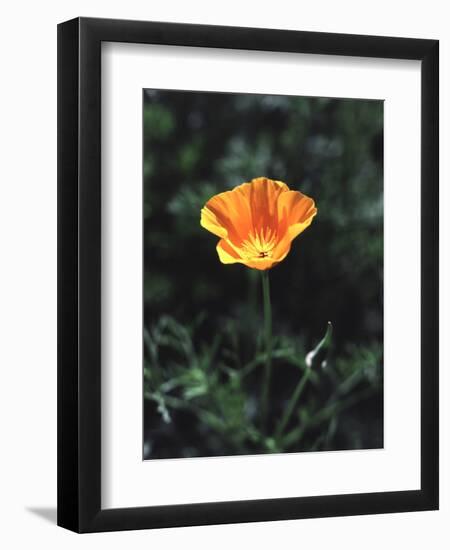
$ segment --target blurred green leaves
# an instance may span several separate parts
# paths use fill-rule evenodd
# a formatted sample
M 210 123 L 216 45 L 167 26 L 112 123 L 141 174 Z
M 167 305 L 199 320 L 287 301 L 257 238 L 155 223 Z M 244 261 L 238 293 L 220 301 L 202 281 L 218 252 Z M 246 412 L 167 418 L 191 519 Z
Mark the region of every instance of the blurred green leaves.
M 228 333 L 233 332 L 236 338 L 224 335 L 225 343 L 218 336 L 209 344 L 203 341 L 200 350 L 196 345 L 196 335 L 204 321 L 200 319 L 195 329 L 188 329 L 169 316 L 165 316 L 149 330 L 145 330 L 145 346 L 144 391 L 148 406 L 155 411 L 151 423 L 146 426 L 147 439 L 151 442 L 152 457 L 185 456 L 206 456 L 218 454 L 231 454 L 348 448 L 365 445 L 367 426 L 362 419 L 354 416 L 351 434 L 345 427 L 345 415 L 361 402 L 376 396 L 382 381 L 381 355 L 376 349 L 351 347 L 346 355 L 335 361 L 329 361 L 325 366 L 317 364 L 308 367 L 304 351 L 297 343 L 286 338 L 275 339 L 272 356 L 275 387 L 284 379 L 297 380 L 297 385 L 286 384 L 280 400 L 272 401 L 270 407 L 272 421 L 267 431 L 262 431 L 257 420 L 260 414 L 258 385 L 262 378 L 265 355 L 254 350 L 255 359 L 247 363 L 243 357 L 236 357 L 236 339 L 240 330 L 238 322 L 229 320 Z M 181 426 L 185 426 L 186 418 L 189 426 L 189 445 L 179 445 Z M 315 349 L 324 349 L 330 344 L 331 328 Z
M 144 126 L 146 130 L 146 137 L 147 137 L 155 141 L 166 141 L 167 139 L 173 131 L 175 126 L 175 120 L 173 114 L 170 110 L 159 104 L 155 104 L 153 108 L 144 110 Z

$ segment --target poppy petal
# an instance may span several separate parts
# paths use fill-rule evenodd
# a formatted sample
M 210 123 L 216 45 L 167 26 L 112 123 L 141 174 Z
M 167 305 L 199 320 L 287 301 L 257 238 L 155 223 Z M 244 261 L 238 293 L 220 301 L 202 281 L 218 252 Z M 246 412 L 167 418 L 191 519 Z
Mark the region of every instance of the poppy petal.
M 226 237 L 228 232 L 219 220 L 217 216 L 213 211 L 206 207 L 201 209 L 201 216 L 200 223 L 202 227 L 219 237 L 224 238 Z
M 212 197 L 206 204 L 201 213 L 201 225 L 206 229 L 222 238 L 227 238 L 238 244 L 247 237 L 252 225 L 251 211 L 249 202 L 244 194 L 236 187 L 234 190 L 221 193 Z
M 288 234 L 291 240 L 297 236 L 311 224 L 313 218 L 317 213 L 314 201 L 302 193 L 295 191 L 288 191 L 280 196 L 278 202 L 279 234 Z
M 291 247 L 292 239 L 290 235 L 286 235 L 283 239 L 279 241 L 275 247 L 272 252 L 272 258 L 278 263 L 282 261 L 286 257 L 290 251 Z
M 219 256 L 220 261 L 224 264 L 229 264 L 236 263 L 242 261 L 242 257 L 239 254 L 234 247 L 232 247 L 228 241 L 222 238 L 218 243 L 216 248 Z
M 254 179 L 249 183 L 243 185 L 245 191 L 248 197 L 250 203 L 252 218 L 253 230 L 258 233 L 268 227 L 276 227 L 278 221 L 277 202 L 280 196 L 289 190 L 286 184 L 280 181 L 273 180 L 263 177 Z

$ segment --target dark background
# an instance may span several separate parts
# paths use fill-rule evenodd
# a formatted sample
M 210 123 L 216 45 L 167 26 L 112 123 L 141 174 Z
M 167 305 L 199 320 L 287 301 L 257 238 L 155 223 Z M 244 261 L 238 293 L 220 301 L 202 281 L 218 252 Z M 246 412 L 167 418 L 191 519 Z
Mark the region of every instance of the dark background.
M 221 455 L 247 453 L 370 448 L 383 446 L 383 395 L 382 372 L 383 311 L 383 105 L 382 101 L 236 94 L 144 90 L 144 379 L 144 458 Z M 271 424 L 263 434 L 258 428 L 258 400 L 261 371 L 256 367 L 243 381 L 239 374 L 261 351 L 262 308 L 259 272 L 238 264 L 221 265 L 215 249 L 218 238 L 200 227 L 200 209 L 211 196 L 259 176 L 280 180 L 314 198 L 319 212 L 310 227 L 295 240 L 287 258 L 270 271 L 275 349 L 294 349 L 298 361 L 274 360 L 270 416 L 273 428 L 301 374 L 304 355 L 320 341 L 330 320 L 333 325 L 333 348 L 326 367 L 315 366 L 288 429 L 294 434 L 289 442 L 275 444 L 270 436 Z

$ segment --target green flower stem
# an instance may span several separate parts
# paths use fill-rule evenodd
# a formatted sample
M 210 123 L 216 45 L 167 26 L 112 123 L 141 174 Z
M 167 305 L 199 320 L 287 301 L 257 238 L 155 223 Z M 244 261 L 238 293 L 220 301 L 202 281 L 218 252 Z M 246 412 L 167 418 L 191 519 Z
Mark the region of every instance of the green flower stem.
M 311 370 L 310 368 L 306 367 L 304 372 L 297 385 L 292 395 L 281 419 L 276 429 L 275 435 L 275 439 L 278 440 L 283 433 L 297 405 L 298 401 L 309 378 Z
M 261 422 L 263 429 L 265 428 L 267 419 L 271 378 L 272 362 L 272 318 L 270 294 L 269 272 L 266 270 L 262 272 L 262 287 L 263 299 L 264 321 L 264 335 L 266 352 L 264 378 L 262 387 L 261 404 Z

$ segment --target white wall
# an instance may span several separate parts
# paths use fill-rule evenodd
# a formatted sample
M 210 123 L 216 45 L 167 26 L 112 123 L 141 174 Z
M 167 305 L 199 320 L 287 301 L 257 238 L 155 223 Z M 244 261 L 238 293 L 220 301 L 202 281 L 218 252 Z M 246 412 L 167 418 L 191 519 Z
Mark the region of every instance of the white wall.
M 4 548 L 21 548 L 33 543 L 48 548 L 97 548 L 99 544 L 114 548 L 207 548 L 252 547 L 315 548 L 377 549 L 399 545 L 412 549 L 427 547 L 438 549 L 450 548 L 450 406 L 449 382 L 450 346 L 444 340 L 449 330 L 450 230 L 449 211 L 450 85 L 450 23 L 445 0 L 413 1 L 317 0 L 313 2 L 230 0 L 219 2 L 203 0 L 166 0 L 162 2 L 139 2 L 135 0 L 67 0 L 59 3 L 46 1 L 6 3 L 2 9 L 0 111 L 1 150 L 0 175 L 0 364 L 2 376 L 0 386 L 0 541 Z M 441 400 L 441 510 L 436 512 L 296 521 L 78 536 L 55 527 L 56 483 L 56 24 L 77 15 L 296 29 L 322 31 L 432 38 L 441 39 Z

